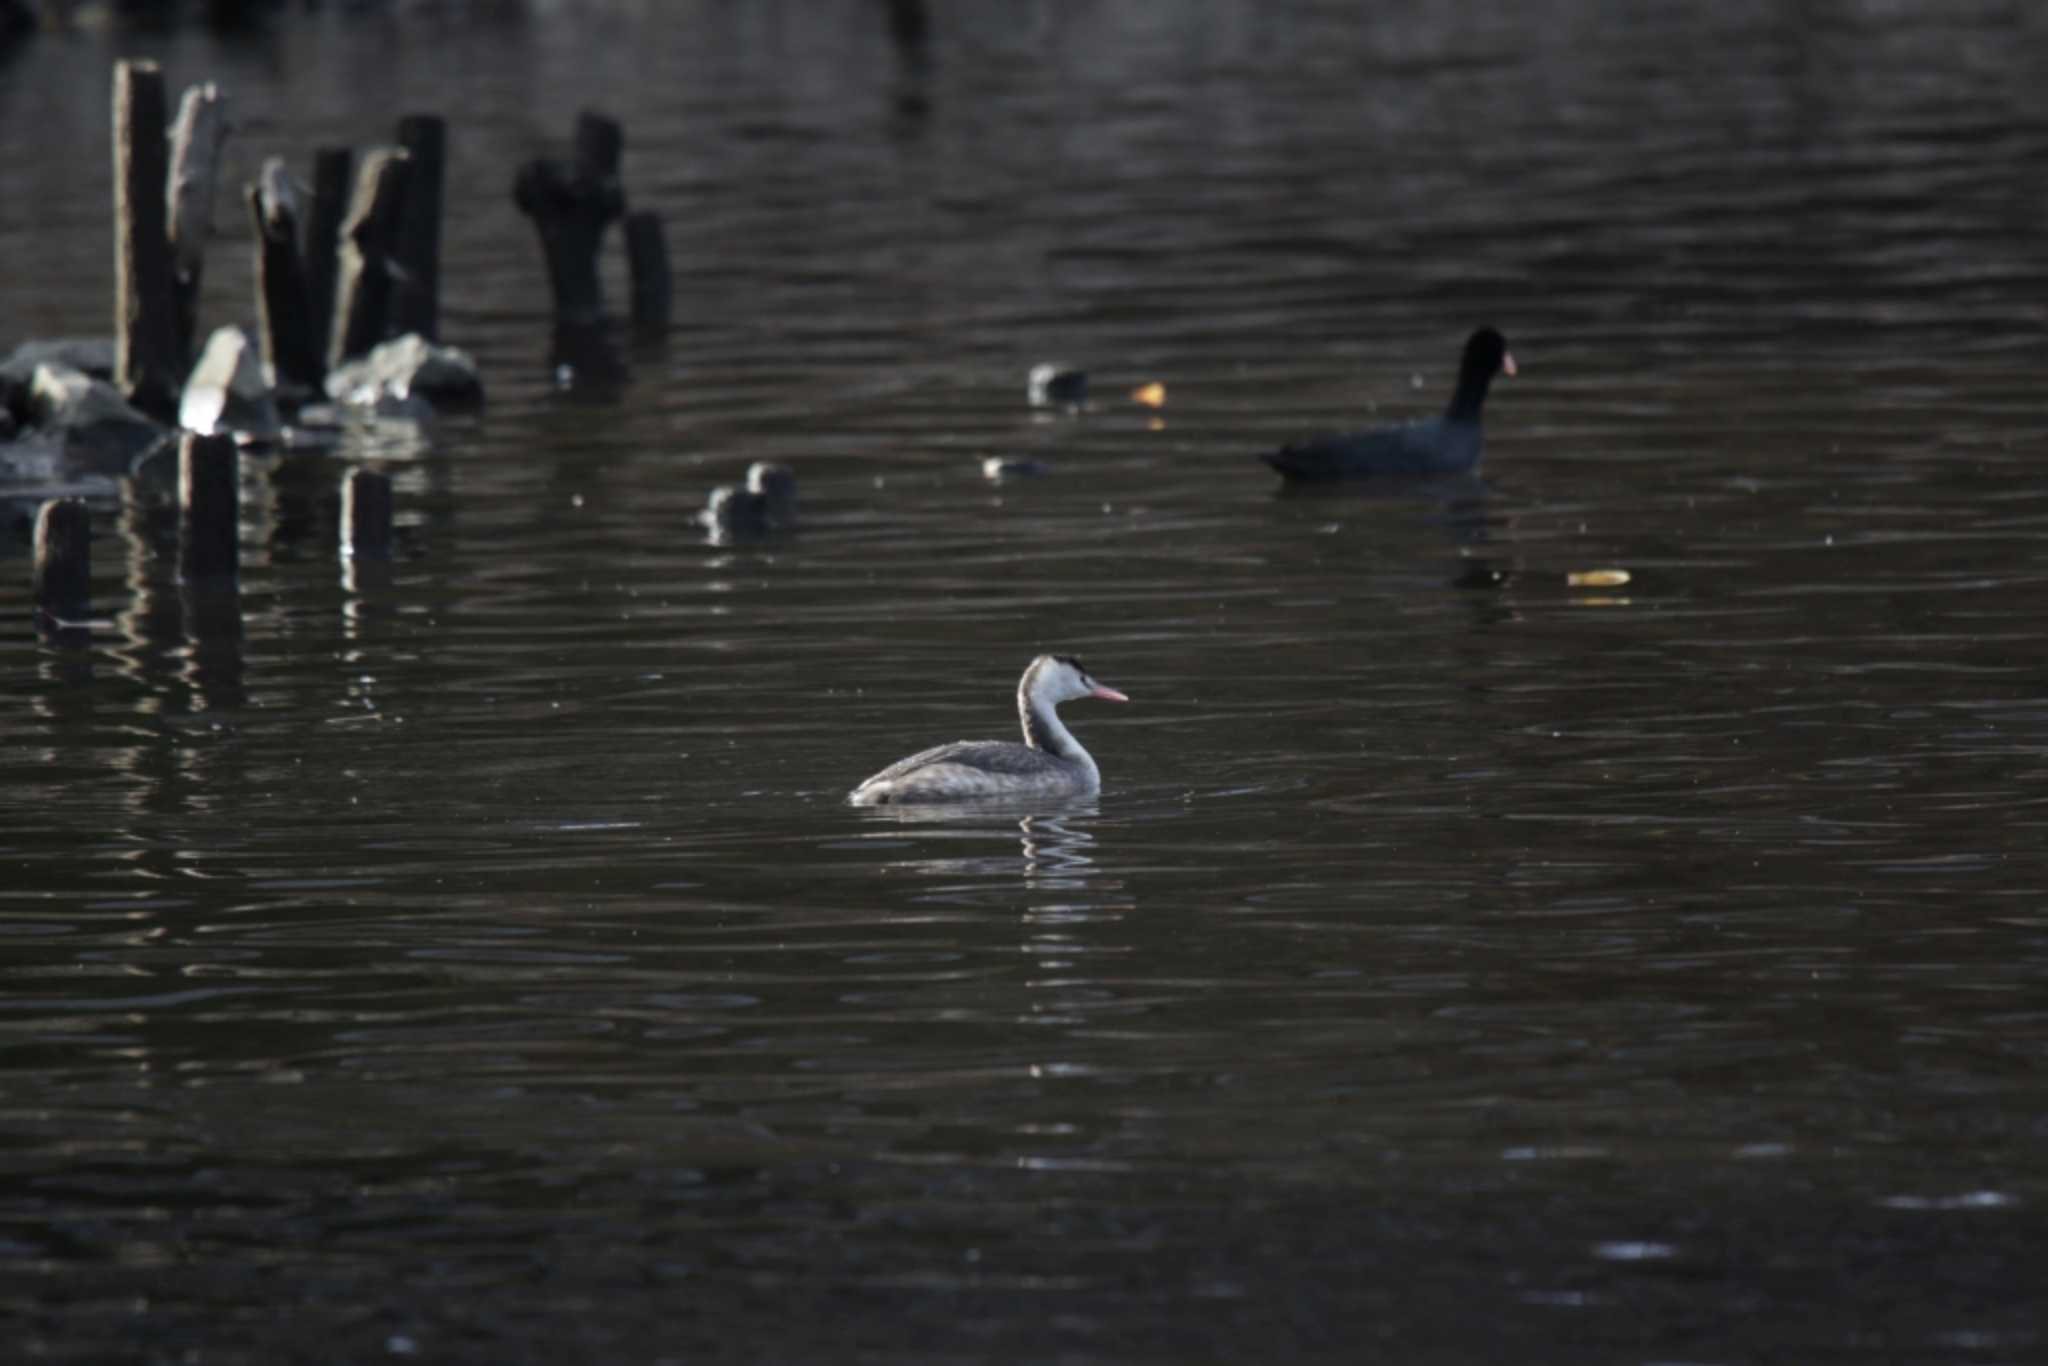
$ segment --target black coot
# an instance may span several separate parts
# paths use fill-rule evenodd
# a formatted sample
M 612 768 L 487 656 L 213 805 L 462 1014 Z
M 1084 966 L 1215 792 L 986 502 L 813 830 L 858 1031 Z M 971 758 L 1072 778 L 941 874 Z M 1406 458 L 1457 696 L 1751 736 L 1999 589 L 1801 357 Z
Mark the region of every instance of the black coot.
M 1457 388 L 1446 412 L 1439 417 L 1355 433 L 1322 435 L 1295 442 L 1260 457 L 1289 481 L 1310 482 L 1383 477 L 1439 477 L 1465 473 L 1476 467 L 1483 452 L 1482 409 L 1490 382 L 1497 373 L 1516 374 L 1516 365 L 1501 334 L 1490 327 L 1472 333 L 1464 348 Z

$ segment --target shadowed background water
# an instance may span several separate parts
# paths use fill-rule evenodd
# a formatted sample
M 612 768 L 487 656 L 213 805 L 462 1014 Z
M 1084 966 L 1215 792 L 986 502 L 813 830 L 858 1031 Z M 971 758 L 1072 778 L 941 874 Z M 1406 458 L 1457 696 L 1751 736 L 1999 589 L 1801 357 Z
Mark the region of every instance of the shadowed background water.
M 115 56 L 158 55 L 172 86 L 216 78 L 238 102 L 232 184 L 267 154 L 385 138 L 398 111 L 435 108 L 452 120 L 444 334 L 480 356 L 492 401 L 394 464 L 407 552 L 391 567 L 341 565 L 330 520 L 338 464 L 250 469 L 239 598 L 186 596 L 133 513 L 101 507 L 91 645 L 37 641 L 20 546 L 0 582 L 0 1300 L 25 1351 L 63 1360 L 1080 1360 L 2011 1361 L 2040 1355 L 2048 1042 L 2048 712 L 2042 327 L 2048 308 L 2048 19 L 2025 4 L 1602 5 L 1561 0 L 1486 20 L 1432 5 L 944 5 L 922 61 L 853 4 L 580 5 L 290 13 L 256 36 L 95 28 L 39 37 L 0 67 L 0 340 L 108 330 L 107 85 Z M 624 120 L 628 195 L 667 218 L 680 320 L 614 394 L 563 394 L 550 382 L 541 259 L 507 192 L 517 161 L 554 148 L 586 104 Z M 1105 773 L 1101 797 L 1063 810 L 904 816 L 841 804 L 861 776 L 928 742 L 1012 732 L 1015 675 L 1040 649 L 1074 651 L 1133 704 L 1066 711 Z M 1491 321 L 1523 367 L 1494 390 L 1486 482 L 1405 496 L 1282 496 L 1251 454 L 1301 432 L 1439 407 L 1464 333 Z M 689 521 L 707 489 L 764 456 L 797 468 L 803 529 L 759 546 L 711 546 Z M 224 194 L 204 320 L 248 312 L 247 231 Z M 1089 367 L 1097 401 L 1080 416 L 1028 411 L 1024 370 L 1054 356 Z M 1042 459 L 1043 479 L 987 484 L 988 454 Z M 1570 573 L 1613 566 L 1627 585 L 1576 588 Z

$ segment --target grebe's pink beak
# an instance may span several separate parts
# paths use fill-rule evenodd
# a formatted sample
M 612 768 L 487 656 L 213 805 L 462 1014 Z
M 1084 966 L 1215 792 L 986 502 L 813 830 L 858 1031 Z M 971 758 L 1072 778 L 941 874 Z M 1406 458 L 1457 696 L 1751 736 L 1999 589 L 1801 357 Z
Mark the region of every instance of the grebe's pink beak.
M 1116 702 L 1128 702 L 1128 697 L 1123 693 L 1099 684 L 1096 684 L 1088 695 L 1092 698 Z
M 1512 377 L 1518 373 L 1515 360 L 1511 353 L 1503 352 L 1502 370 L 1505 375 Z

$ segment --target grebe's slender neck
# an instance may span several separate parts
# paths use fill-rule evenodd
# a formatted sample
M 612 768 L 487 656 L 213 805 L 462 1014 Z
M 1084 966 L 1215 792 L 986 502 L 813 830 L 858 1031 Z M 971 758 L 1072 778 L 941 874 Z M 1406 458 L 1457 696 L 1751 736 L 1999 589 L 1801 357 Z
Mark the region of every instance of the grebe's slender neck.
M 1018 691 L 1018 710 L 1026 745 L 1058 758 L 1087 758 L 1086 752 L 1060 720 L 1053 699 L 1043 695 L 1045 681 L 1040 668 L 1033 668 L 1021 680 Z

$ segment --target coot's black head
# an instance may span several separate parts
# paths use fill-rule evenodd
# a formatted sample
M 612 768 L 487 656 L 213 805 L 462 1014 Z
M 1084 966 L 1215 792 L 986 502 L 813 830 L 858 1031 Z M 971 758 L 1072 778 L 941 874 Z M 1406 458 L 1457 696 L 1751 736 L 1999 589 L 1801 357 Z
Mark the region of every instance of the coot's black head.
M 1496 374 L 1515 375 L 1516 364 L 1501 334 L 1490 326 L 1474 332 L 1468 339 L 1464 349 L 1457 387 L 1446 416 L 1452 423 L 1473 424 L 1478 423 L 1489 385 Z
M 1501 333 L 1489 326 L 1475 331 L 1466 342 L 1461 367 L 1461 377 L 1481 377 L 1489 379 L 1494 375 L 1504 373 L 1511 376 L 1517 372 L 1515 362 Z

